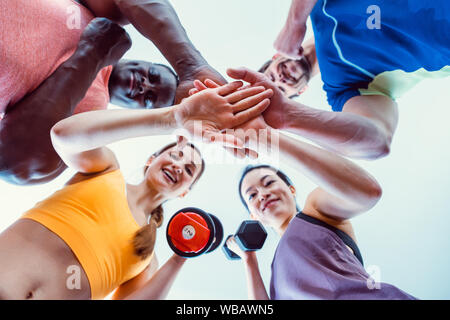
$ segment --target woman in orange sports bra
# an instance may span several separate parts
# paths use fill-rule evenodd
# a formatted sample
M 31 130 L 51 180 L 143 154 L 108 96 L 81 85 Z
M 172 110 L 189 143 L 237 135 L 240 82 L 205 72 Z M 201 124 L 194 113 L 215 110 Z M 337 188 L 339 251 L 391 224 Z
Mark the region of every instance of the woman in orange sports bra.
M 218 88 L 206 90 L 182 101 L 179 105 L 162 109 L 140 110 L 104 110 L 81 113 L 58 122 L 51 130 L 51 137 L 55 149 L 67 165 L 79 172 L 65 186 L 27 212 L 16 222 L 0 234 L 0 299 L 102 299 L 115 290 L 113 299 L 160 299 L 165 297 L 185 259 L 174 255 L 155 273 L 157 263 L 153 254 L 157 228 L 162 224 L 162 204 L 167 200 L 184 196 L 201 176 L 204 169 L 204 163 L 198 150 L 183 138 L 155 153 L 148 160 L 143 181 L 137 185 L 126 184 L 114 154 L 106 145 L 121 140 L 134 137 L 173 133 L 175 129 L 181 128 L 193 135 L 210 141 L 214 140 L 228 146 L 243 147 L 243 142 L 223 130 L 235 127 L 259 115 L 267 108 L 272 91 L 257 87 L 237 90 L 242 86 L 242 82 L 234 82 Z

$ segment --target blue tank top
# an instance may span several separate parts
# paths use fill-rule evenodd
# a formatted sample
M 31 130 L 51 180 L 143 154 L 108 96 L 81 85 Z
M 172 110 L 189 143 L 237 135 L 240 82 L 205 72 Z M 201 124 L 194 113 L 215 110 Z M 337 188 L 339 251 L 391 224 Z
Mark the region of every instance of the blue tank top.
M 310 15 L 314 32 L 317 57 L 329 104 L 334 111 L 341 111 L 348 99 L 358 95 L 386 95 L 394 100 L 425 78 L 438 78 L 450 75 L 450 0 L 397 0 L 393 1 L 379 0 L 318 0 Z
M 329 300 L 340 299 L 350 300 L 383 299 L 416 299 L 392 285 L 385 283 L 376 283 L 364 269 L 358 247 L 350 237 L 343 232 L 321 221 L 306 215 L 299 213 L 289 224 L 277 247 L 272 264 L 272 274 L 270 286 L 270 299 L 282 300 L 323 299 Z M 352 248 L 353 254 L 348 248 Z

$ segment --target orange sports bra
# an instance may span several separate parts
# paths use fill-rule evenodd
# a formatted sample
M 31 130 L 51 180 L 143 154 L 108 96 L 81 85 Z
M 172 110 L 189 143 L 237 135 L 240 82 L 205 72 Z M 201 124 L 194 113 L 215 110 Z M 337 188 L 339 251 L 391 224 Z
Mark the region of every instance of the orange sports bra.
M 135 220 L 128 206 L 125 181 L 120 169 L 105 174 L 67 186 L 56 192 L 48 198 L 40 202 L 33 208 L 25 213 L 22 218 L 31 219 L 40 223 L 59 236 L 71 248 L 87 275 L 90 285 L 92 299 L 103 299 L 120 285 L 141 273 L 149 264 L 151 256 L 144 261 L 134 254 L 132 242 L 135 233 L 140 227 Z

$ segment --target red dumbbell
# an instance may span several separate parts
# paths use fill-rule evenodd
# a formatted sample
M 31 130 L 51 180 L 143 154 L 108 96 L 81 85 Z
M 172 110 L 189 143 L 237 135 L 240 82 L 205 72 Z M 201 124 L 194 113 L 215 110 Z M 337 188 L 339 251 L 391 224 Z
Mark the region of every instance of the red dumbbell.
M 195 257 L 205 253 L 211 252 L 219 246 L 223 239 L 223 228 L 219 219 L 213 215 L 205 212 L 199 208 L 189 207 L 177 211 L 172 217 L 168 223 L 166 231 L 166 235 L 168 243 L 172 250 L 177 254 L 184 257 Z

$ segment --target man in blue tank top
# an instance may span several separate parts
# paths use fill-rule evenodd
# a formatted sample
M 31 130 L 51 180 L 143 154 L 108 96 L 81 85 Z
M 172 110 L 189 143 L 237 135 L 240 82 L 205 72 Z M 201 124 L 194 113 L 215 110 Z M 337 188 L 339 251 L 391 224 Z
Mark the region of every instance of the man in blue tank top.
M 269 125 L 299 134 L 328 149 L 355 158 L 375 159 L 387 155 L 398 121 L 398 112 L 396 99 L 423 79 L 450 76 L 450 0 L 425 1 L 419 0 L 400 0 L 394 1 L 372 0 L 293 0 L 286 23 L 275 42 L 275 48 L 283 55 L 299 61 L 309 57 L 302 49 L 309 48 L 307 44 L 302 47 L 307 17 L 311 18 L 314 34 L 315 52 L 328 102 L 334 112 L 315 109 L 294 101 L 272 99 L 272 104 L 264 115 Z M 278 87 L 284 87 L 279 83 L 297 77 L 291 63 L 281 61 L 279 66 L 270 66 L 270 70 L 278 70 L 280 74 L 272 77 Z M 263 82 L 251 69 L 237 75 L 259 85 Z M 316 61 L 310 61 L 311 66 Z

